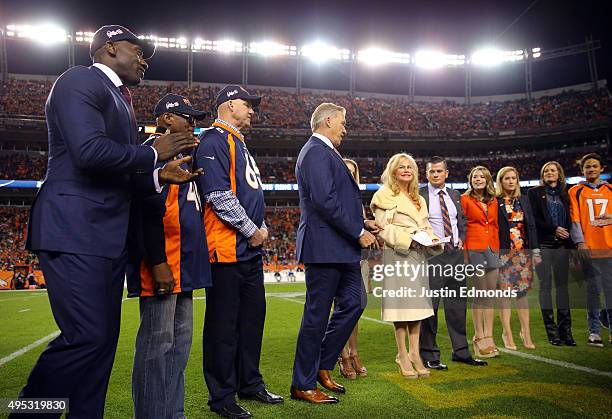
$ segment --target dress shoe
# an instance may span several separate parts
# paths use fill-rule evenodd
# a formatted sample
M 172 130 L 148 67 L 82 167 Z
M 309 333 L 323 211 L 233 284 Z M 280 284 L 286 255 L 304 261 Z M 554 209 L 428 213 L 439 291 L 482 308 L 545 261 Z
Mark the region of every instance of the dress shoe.
M 351 362 L 351 357 L 344 357 L 340 356 L 338 359 L 339 370 L 341 375 L 345 378 L 351 380 L 355 380 L 357 377 L 357 373 L 354 368 Z
M 236 403 L 233 403 L 218 409 L 211 408 L 212 411 L 223 417 L 230 418 L 250 418 L 252 417 L 251 413 Z
M 418 378 L 418 374 L 414 369 L 412 365 L 412 362 L 408 362 L 410 369 L 404 369 L 399 358 L 399 356 L 397 356 L 395 360 L 395 362 L 398 366 L 400 371 L 400 374 L 405 378 L 410 379 L 414 379 Z
M 274 394 L 269 391 L 265 388 L 260 391 L 256 393 L 248 395 L 244 394 L 239 394 L 239 398 L 244 399 L 255 400 L 264 403 L 271 404 L 275 404 L 282 403 L 284 400 L 282 396 Z
M 290 394 L 291 399 L 296 400 L 301 400 L 309 402 L 315 404 L 331 404 L 338 403 L 339 399 L 335 397 L 330 396 L 316 388 L 312 390 L 300 390 L 294 387 L 291 387 Z
M 568 336 L 570 337 L 567 337 L 563 340 L 562 341 L 563 344 L 567 346 L 577 346 L 577 345 L 575 341 L 572 336 Z
M 477 338 L 475 335 L 473 338 L 473 343 L 474 353 L 480 357 L 485 358 L 490 358 L 498 356 L 499 352 L 495 350 L 495 346 L 490 346 L 482 348 L 481 347 L 478 342 L 484 341 L 487 337 Z
M 425 378 L 430 376 L 431 374 L 429 370 L 424 366 L 422 361 L 418 355 L 413 358 L 409 353 L 409 358 L 412 364 L 418 375 L 418 377 L 423 377 Z
M 469 358 L 452 358 L 452 361 L 462 363 L 473 366 L 487 366 L 488 364 L 487 362 L 479 359 L 476 359 L 471 357 Z
M 508 335 L 502 333 L 502 340 L 506 349 L 513 350 L 517 350 L 517 348 L 513 341 L 512 343 L 511 340 L 511 338 L 507 336 Z
M 345 387 L 340 384 L 336 382 L 331 378 L 329 370 L 319 370 L 318 375 L 317 381 L 326 389 L 333 392 L 342 394 L 346 393 Z
M 424 364 L 426 368 L 436 370 L 448 370 L 448 369 L 447 365 L 442 363 L 439 361 L 426 361 Z
M 536 348 L 535 344 L 531 343 L 527 344 L 526 342 L 526 338 L 522 331 L 521 331 L 519 335 L 522 341 L 523 345 L 526 349 L 536 349 Z
M 363 377 L 367 377 L 368 373 L 367 369 L 361 362 L 358 355 L 356 353 L 355 355 L 351 355 L 350 358 L 352 364 L 358 376 Z

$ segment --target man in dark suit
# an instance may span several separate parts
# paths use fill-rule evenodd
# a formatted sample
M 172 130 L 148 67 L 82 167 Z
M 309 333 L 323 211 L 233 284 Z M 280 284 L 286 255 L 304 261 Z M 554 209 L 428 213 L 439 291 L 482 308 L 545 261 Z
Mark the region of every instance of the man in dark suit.
M 144 195 L 159 192 L 164 182 L 181 183 L 190 181 L 197 175 L 181 170 L 180 165 L 190 159 L 178 159 L 155 171 L 156 161 L 164 161 L 183 151 L 193 149 L 197 142 L 192 134 L 173 134 L 162 136 L 151 146 L 138 146 L 136 122 L 127 85 L 138 85 L 148 67 L 145 61 L 153 55 L 155 45 L 140 39 L 126 28 L 116 25 L 101 27 L 95 34 L 89 50 L 95 64 L 90 67 L 77 66 L 63 73 L 56 81 L 46 103 L 46 114 L 49 137 L 49 162 L 45 180 L 31 209 L 27 248 L 37 253 L 47 285 L 51 308 L 61 334 L 47 346 L 31 373 L 19 397 L 69 398 L 69 418 L 103 418 L 105 396 L 114 358 L 119 333 L 121 304 L 127 256 L 128 226 L 131 220 L 138 220 L 138 214 L 130 203 L 136 194 Z
M 360 248 L 366 248 L 376 243 L 375 237 L 365 229 L 360 189 L 336 149 L 346 134 L 345 123 L 345 108 L 329 103 L 323 103 L 316 108 L 311 119 L 312 136 L 300 151 L 295 169 L 299 190 L 301 216 L 297 236 L 297 258 L 305 264 L 306 288 L 306 300 L 301 327 L 298 335 L 291 390 L 291 397 L 315 403 L 335 403 L 339 400 L 317 389 L 317 380 L 325 389 L 338 393 L 344 393 L 346 389 L 331 378 L 330 374 L 341 351 L 366 305 L 366 297 L 360 270 Z M 329 312 L 335 299 L 335 309 L 330 319 Z
M 428 160 L 426 168 L 427 186 L 420 188 L 420 193 L 425 199 L 429 213 L 429 220 L 435 234 L 439 237 L 452 237 L 451 241 L 445 244 L 444 252 L 428 261 L 429 265 L 450 265 L 457 266 L 463 263 L 462 247 L 466 232 L 466 222 L 461 205 L 459 192 L 447 187 L 445 182 L 448 176 L 447 162 L 441 157 L 435 156 Z M 444 309 L 447 327 L 453 348 L 452 360 L 476 366 L 486 366 L 487 362 L 471 357 L 466 337 L 466 317 L 467 303 L 466 299 L 459 296 L 460 286 L 465 285 L 465 281 L 452 276 L 444 276 L 444 269 L 430 269 L 430 290 L 439 290 L 447 287 L 457 293 L 455 297 L 444 298 Z M 420 354 L 427 368 L 439 370 L 447 370 L 447 365 L 440 362 L 440 350 L 436 342 L 438 319 L 437 313 L 440 302 L 440 297 L 433 297 L 432 301 L 435 315 L 421 321 Z

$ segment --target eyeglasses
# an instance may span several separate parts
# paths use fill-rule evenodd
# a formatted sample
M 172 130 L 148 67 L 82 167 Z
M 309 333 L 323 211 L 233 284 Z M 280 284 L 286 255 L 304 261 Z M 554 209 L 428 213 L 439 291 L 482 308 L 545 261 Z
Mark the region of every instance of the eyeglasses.
M 197 122 L 196 123 L 196 118 L 193 116 L 181 113 L 173 112 L 172 114 L 179 116 L 187 120 L 187 121 L 191 126 L 195 127 Z

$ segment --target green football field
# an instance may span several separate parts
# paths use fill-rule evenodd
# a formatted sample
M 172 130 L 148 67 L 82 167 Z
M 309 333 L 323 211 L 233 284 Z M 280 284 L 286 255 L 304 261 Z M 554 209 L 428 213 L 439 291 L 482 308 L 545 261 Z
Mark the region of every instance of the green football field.
M 586 319 L 584 310 L 573 310 L 574 336 L 578 343 L 577 347 L 553 347 L 547 343 L 540 315 L 535 305 L 532 311 L 532 331 L 537 350 L 525 350 L 520 344 L 518 320 L 514 314 L 515 341 L 519 347 L 518 352 L 502 349 L 502 356 L 490 360 L 488 368 L 471 367 L 450 362 L 450 344 L 441 312 L 439 338 L 444 362 L 449 364 L 449 371 L 432 371 L 431 377 L 408 381 L 400 376 L 394 361 L 396 351 L 392 327 L 380 321 L 380 314 L 375 301 L 371 301 L 359 324 L 360 357 L 369 370 L 369 377 L 351 381 L 338 378 L 348 388 L 339 405 L 317 406 L 290 400 L 289 391 L 296 338 L 302 313 L 304 284 L 267 284 L 267 316 L 261 363 L 261 369 L 268 388 L 286 397 L 283 405 L 267 406 L 248 401 L 242 404 L 257 417 L 318 417 L 322 418 L 375 417 L 508 417 L 612 417 L 612 344 L 607 343 L 608 331 L 603 332 L 604 349 L 586 346 Z M 3 317 L 0 328 L 0 398 L 17 396 L 40 352 L 56 330 L 45 292 L 0 292 L 0 307 Z M 138 320 L 138 301 L 131 299 L 123 302 L 122 329 L 106 403 L 106 416 L 110 418 L 129 418 L 132 414 L 131 391 L 131 367 Z M 202 327 L 205 308 L 204 292 L 196 292 L 194 304 L 194 342 L 186 374 L 186 416 L 192 418 L 213 417 L 207 406 L 207 393 L 202 374 Z M 501 345 L 501 326 L 497 319 L 496 342 Z M 468 336 L 472 331 L 471 319 L 468 319 Z

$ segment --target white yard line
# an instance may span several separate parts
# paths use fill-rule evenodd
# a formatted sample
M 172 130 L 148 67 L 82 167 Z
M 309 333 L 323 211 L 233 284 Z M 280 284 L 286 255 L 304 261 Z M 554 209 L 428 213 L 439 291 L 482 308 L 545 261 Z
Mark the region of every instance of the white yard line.
M 45 293 L 36 293 L 38 294 L 26 296 L 27 295 L 25 295 L 21 297 L 15 297 L 3 299 L 0 299 L 0 304 L 6 301 L 11 301 L 18 300 L 22 301 L 34 298 L 36 297 L 47 296 L 47 294 Z
M 50 340 L 55 338 L 60 334 L 59 330 L 58 330 L 20 349 L 1 359 L 0 360 L 0 367 L 12 360 L 43 344 Z
M 548 358 L 523 352 L 508 350 L 500 348 L 501 351 L 509 355 L 511 355 L 563 368 L 570 369 L 596 375 L 612 378 L 612 372 L 598 370 L 593 368 L 587 367 L 580 365 Z M 361 316 L 360 319 L 381 324 L 389 325 L 392 323 L 365 316 Z M 291 302 L 304 305 L 304 301 L 297 300 L 285 297 L 277 297 L 277 298 Z M 442 335 L 443 338 L 450 339 L 446 336 Z

